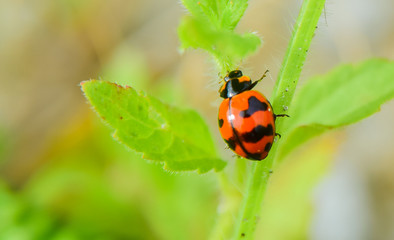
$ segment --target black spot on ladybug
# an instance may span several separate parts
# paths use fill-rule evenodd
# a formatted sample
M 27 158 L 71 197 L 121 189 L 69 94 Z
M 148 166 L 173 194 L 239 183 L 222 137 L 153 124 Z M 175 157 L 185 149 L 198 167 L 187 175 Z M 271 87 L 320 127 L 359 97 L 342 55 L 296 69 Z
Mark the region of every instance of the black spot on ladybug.
M 223 119 L 219 119 L 218 124 L 219 124 L 219 128 L 222 128 L 224 121 Z
M 248 99 L 248 109 L 240 112 L 240 117 L 246 118 L 251 116 L 256 112 L 261 111 L 265 111 L 269 108 L 268 107 L 267 103 L 263 102 L 262 102 L 259 100 L 254 96 L 253 96 Z
M 274 134 L 273 131 L 273 126 L 270 124 L 269 123 L 266 127 L 259 125 L 255 127 L 252 131 L 248 132 L 242 134 L 242 137 L 243 141 L 251 143 L 255 143 L 262 139 L 265 136 L 271 136 Z
M 249 153 L 248 151 L 247 156 L 247 158 L 250 159 L 257 160 L 261 160 L 262 158 L 260 153 Z
M 234 150 L 236 145 L 235 140 L 231 138 L 227 139 L 224 139 L 224 140 L 227 144 L 230 149 Z
M 264 151 L 269 152 L 267 151 L 271 151 L 270 150 L 272 146 L 272 145 L 269 141 L 265 146 Z

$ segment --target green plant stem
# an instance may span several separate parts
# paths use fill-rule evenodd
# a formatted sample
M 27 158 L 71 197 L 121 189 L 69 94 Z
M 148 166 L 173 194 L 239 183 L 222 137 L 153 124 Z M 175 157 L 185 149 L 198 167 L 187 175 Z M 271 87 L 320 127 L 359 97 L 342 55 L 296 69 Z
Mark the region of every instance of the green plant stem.
M 287 110 L 293 97 L 297 83 L 301 73 L 302 68 L 320 16 L 324 7 L 325 0 L 305 0 L 301 8 L 299 16 L 296 22 L 291 41 L 290 41 L 284 61 L 277 81 L 273 91 L 273 99 L 272 104 L 277 114 Z M 279 141 L 274 144 L 269 156 L 264 160 L 260 162 L 253 162 L 251 173 L 246 186 L 246 191 L 242 200 L 240 212 L 236 221 L 233 239 L 253 239 L 255 229 L 258 221 L 262 203 L 267 187 L 268 181 L 272 171 L 271 170 L 274 164 Z M 282 132 L 285 130 L 283 119 L 277 119 L 276 126 L 277 131 Z

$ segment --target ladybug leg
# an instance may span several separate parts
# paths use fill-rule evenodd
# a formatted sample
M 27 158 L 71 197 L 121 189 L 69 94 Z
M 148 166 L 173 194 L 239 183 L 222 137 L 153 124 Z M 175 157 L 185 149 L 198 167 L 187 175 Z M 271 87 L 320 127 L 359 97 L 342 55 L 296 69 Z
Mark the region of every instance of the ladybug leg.
M 291 117 L 289 115 L 285 114 L 277 114 L 279 115 L 275 114 L 274 115 L 274 119 L 275 121 L 277 117 Z M 281 137 L 281 134 L 277 133 L 275 133 L 275 137 L 278 136 L 280 140 Z
M 285 114 L 274 114 L 274 119 L 275 121 L 277 117 L 291 117 L 289 115 Z
M 262 76 L 263 77 L 259 77 L 261 78 L 256 81 L 257 82 L 258 82 L 265 78 L 267 74 L 269 71 L 268 69 L 267 69 Z
M 234 158 L 242 159 L 242 157 L 236 154 L 232 155 L 233 159 Z
M 266 77 L 266 75 L 269 71 L 270 70 L 266 70 L 261 78 L 253 82 L 248 88 L 248 90 L 250 90 L 254 88 L 257 84 L 258 83 Z

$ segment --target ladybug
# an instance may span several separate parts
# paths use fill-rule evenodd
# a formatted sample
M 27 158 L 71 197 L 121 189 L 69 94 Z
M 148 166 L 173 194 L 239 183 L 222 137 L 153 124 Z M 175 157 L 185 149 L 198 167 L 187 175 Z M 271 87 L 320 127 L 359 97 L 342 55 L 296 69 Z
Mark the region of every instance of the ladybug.
M 218 121 L 220 133 L 229 148 L 233 150 L 238 155 L 251 160 L 261 160 L 266 158 L 272 146 L 275 136 L 280 135 L 275 132 L 275 121 L 276 117 L 289 116 L 285 114 L 275 115 L 271 105 L 264 95 L 259 92 L 252 90 L 256 85 L 260 81 L 266 76 L 268 69 L 260 79 L 252 83 L 250 77 L 244 76 L 240 70 L 235 70 L 228 73 L 224 79 L 224 85 L 219 89 L 220 97 L 224 98 L 219 108 Z

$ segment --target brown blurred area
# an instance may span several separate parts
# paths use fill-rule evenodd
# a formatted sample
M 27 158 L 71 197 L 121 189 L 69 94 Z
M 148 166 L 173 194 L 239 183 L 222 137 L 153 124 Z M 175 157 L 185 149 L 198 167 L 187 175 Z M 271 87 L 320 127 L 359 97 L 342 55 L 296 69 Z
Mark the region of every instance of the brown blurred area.
M 171 1 L 63 1 L 41 1 L 34 3 L 27 1 L 3 1 L 0 6 L 1 11 L 0 70 L 1 85 L 0 90 L 0 125 L 8 136 L 7 144 L 14 149 L 7 153 L 6 166 L 2 171 L 9 181 L 16 186 L 23 183 L 40 163 L 42 156 L 54 138 L 61 134 L 71 121 L 82 121 L 91 112 L 78 86 L 80 81 L 100 77 L 103 68 L 120 45 L 125 44 L 142 54 L 149 66 L 150 79 L 154 79 L 161 75 L 172 73 L 180 58 L 177 49 L 176 26 L 182 10 L 180 6 Z
M 171 78 L 180 87 L 185 105 L 198 109 L 209 123 L 219 146 L 223 146 L 215 126 L 217 107 L 219 103 L 217 70 L 207 55 L 199 50 L 179 54 L 176 28 L 180 18 L 186 11 L 178 1 L 162 0 L 140 0 L 122 1 L 86 0 L 32 1 L 20 0 L 10 1 L 2 0 L 0 4 L 0 131 L 4 136 L 1 176 L 15 189 L 23 186 L 36 171 L 48 160 L 55 145 L 71 131 L 79 131 L 93 114 L 77 84 L 83 80 L 104 77 L 103 71 L 118 50 L 125 49 L 140 57 L 147 70 L 147 91 L 164 78 Z M 394 139 L 394 101 L 383 105 L 381 112 L 343 131 L 343 138 L 334 169 L 316 193 L 317 214 L 311 235 L 313 239 L 394 239 L 394 151 L 392 147 Z M 301 82 L 317 74 L 323 74 L 339 64 L 359 61 L 373 57 L 394 58 L 394 2 L 390 0 L 348 0 L 344 1 L 328 1 L 303 71 Z M 253 78 L 260 76 L 266 69 L 270 69 L 270 77 L 258 88 L 269 97 L 278 73 L 301 1 L 253 0 L 238 27 L 238 32 L 255 31 L 264 39 L 263 47 L 253 56 L 243 62 L 241 68 Z M 343 224 L 351 222 L 354 229 L 342 229 Z M 332 211 L 332 209 L 344 209 L 349 211 Z M 324 228 L 328 223 L 332 229 Z

